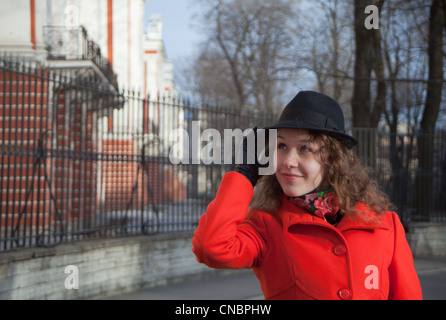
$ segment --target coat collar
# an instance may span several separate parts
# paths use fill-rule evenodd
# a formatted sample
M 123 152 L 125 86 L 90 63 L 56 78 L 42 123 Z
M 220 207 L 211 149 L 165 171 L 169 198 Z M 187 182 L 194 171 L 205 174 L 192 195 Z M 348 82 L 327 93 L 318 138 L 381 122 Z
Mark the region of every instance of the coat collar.
M 336 228 L 324 220 L 311 214 L 307 211 L 289 201 L 286 197 L 282 197 L 282 204 L 277 213 L 281 220 L 284 231 L 288 231 L 288 229 L 291 225 L 300 224 L 310 224 L 323 226 L 336 229 L 342 232 L 343 231 L 351 229 L 359 229 L 367 231 L 373 231 L 376 229 L 390 229 L 379 216 L 378 216 L 362 203 L 358 203 L 355 208 L 359 213 L 354 217 L 345 214 L 337 226 Z

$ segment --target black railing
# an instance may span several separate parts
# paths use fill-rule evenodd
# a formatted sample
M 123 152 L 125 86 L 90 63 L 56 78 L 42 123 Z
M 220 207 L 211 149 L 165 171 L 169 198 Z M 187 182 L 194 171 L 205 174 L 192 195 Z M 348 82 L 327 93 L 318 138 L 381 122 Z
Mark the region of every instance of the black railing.
M 92 61 L 115 89 L 118 89 L 117 77 L 113 70 L 109 60 L 102 55 L 99 45 L 90 38 L 87 31 L 83 26 L 76 27 L 44 26 L 44 39 L 48 53 L 48 59 L 53 60 L 87 60 Z
M 441 198 L 446 192 L 446 129 L 439 129 L 432 134 L 412 133 L 400 134 L 390 133 L 383 130 L 354 128 L 353 133 L 359 141 L 355 150 L 368 166 L 372 174 L 389 196 L 399 215 L 405 223 L 412 221 L 446 221 L 446 202 Z M 429 164 L 423 166 L 423 162 Z
M 33 67 L 6 57 L 0 57 L 0 180 L 2 187 L 0 198 L 0 251 L 18 247 L 53 246 L 66 241 L 129 235 L 189 231 L 194 230 L 202 213 L 217 190 L 219 180 L 230 165 L 194 163 L 190 161 L 172 165 L 170 150 L 176 139 L 171 133 L 176 129 L 192 138 L 192 126 L 201 126 L 200 134 L 207 128 L 246 128 L 269 123 L 272 115 L 256 113 L 240 115 L 237 110 L 194 106 L 186 101 L 166 98 L 158 101 L 150 101 L 139 97 L 137 93 L 108 91 L 98 86 L 94 79 L 67 74 L 61 70 Z M 188 150 L 177 143 L 178 149 Z
M 205 129 L 212 128 L 224 135 L 224 129 L 249 128 L 271 124 L 276 115 L 253 112 L 241 114 L 235 109 L 193 105 L 184 100 L 166 99 L 152 101 L 140 98 L 138 93 L 109 91 L 100 87 L 90 79 L 66 74 L 59 70 L 50 70 L 24 62 L 17 63 L 6 57 L 0 57 L 0 182 L 2 187 L 0 195 L 0 252 L 18 247 L 51 246 L 73 240 L 159 233 L 191 231 L 196 228 L 199 218 L 215 194 L 223 173 L 232 168 L 231 164 L 205 164 L 203 159 L 213 154 L 207 153 L 208 138 L 193 136 L 194 132 L 201 135 Z M 432 166 L 420 169 L 419 162 L 421 137 L 408 135 L 392 135 L 368 129 L 356 129 L 352 132 L 360 141 L 355 150 L 363 158 L 371 159 L 368 163 L 373 173 L 396 205 L 403 220 L 446 221 L 446 212 L 442 195 L 446 192 L 445 178 L 446 140 L 444 131 L 439 131 L 433 136 L 435 148 L 431 150 Z M 200 140 L 198 152 L 194 154 L 190 144 Z

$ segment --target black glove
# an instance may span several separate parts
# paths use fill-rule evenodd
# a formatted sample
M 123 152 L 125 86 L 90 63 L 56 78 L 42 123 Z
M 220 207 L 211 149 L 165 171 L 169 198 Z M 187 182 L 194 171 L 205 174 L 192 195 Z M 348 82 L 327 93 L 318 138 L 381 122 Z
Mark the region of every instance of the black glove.
M 251 133 L 243 139 L 242 147 L 243 153 L 243 163 L 236 165 L 235 171 L 240 173 L 246 177 L 251 183 L 254 187 L 258 181 L 260 177 L 259 172 L 259 167 L 260 165 L 257 158 L 257 125 Z M 254 152 L 254 156 L 255 160 L 254 163 L 248 163 L 248 137 L 249 135 L 254 135 L 254 141 L 255 145 Z M 252 145 L 249 149 L 252 153 Z

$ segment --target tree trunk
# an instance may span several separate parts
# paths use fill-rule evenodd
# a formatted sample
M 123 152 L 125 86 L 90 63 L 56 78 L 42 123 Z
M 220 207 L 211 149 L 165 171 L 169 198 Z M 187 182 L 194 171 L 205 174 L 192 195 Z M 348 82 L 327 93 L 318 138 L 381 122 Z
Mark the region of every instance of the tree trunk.
M 352 102 L 352 120 L 354 128 L 369 128 L 369 130 L 356 130 L 357 134 L 361 131 L 362 135 L 356 137 L 361 145 L 361 137 L 368 145 L 363 146 L 359 145 L 357 149 L 357 153 L 370 168 L 374 173 L 376 170 L 376 155 L 377 141 L 376 130 L 382 113 L 385 109 L 386 83 L 385 84 L 384 64 L 381 46 L 381 35 L 379 28 L 368 30 L 364 24 L 366 18 L 365 7 L 371 4 L 371 0 L 355 0 L 354 4 L 356 55 L 354 75 L 355 75 L 354 88 Z M 376 98 L 372 106 L 370 87 L 372 70 L 374 70 L 378 81 Z M 380 2 L 372 1 L 380 11 L 385 0 L 380 0 Z
M 431 133 L 434 131 L 440 107 L 443 82 L 443 33 L 444 21 L 443 12 L 444 0 L 433 0 L 429 22 L 429 47 L 428 51 L 429 59 L 429 81 L 423 117 L 421 123 L 421 129 L 423 133 Z
M 427 219 L 433 209 L 433 187 L 434 165 L 433 161 L 434 143 L 434 133 L 440 107 L 443 79 L 443 40 L 444 16 L 444 0 L 433 0 L 431 6 L 429 22 L 429 46 L 428 50 L 429 62 L 429 80 L 424 110 L 420 128 L 420 134 L 418 138 L 419 158 L 419 167 L 417 179 L 417 214 Z
M 364 25 L 364 23 L 366 16 L 364 12 L 366 6 L 370 4 L 370 0 L 355 0 L 354 5 L 354 15 L 355 19 L 354 23 L 356 48 L 354 74 L 355 78 L 352 101 L 352 113 L 353 127 L 362 128 L 369 127 L 369 114 L 371 106 L 370 95 L 370 80 L 373 63 L 373 35 L 372 30 L 367 30 Z
M 373 39 L 374 61 L 374 69 L 375 75 L 377 79 L 377 91 L 376 96 L 373 107 L 371 111 L 370 121 L 369 126 L 376 129 L 378 125 L 381 118 L 381 116 L 385 109 L 387 87 L 385 79 L 384 65 L 384 61 L 381 44 L 382 40 L 381 32 L 378 28 L 377 30 L 372 30 Z
M 354 14 L 355 20 L 355 39 L 356 45 L 355 76 L 354 89 L 352 103 L 353 127 L 357 127 L 376 128 L 379 122 L 382 113 L 385 107 L 386 83 L 385 84 L 384 64 L 381 46 L 381 34 L 379 29 L 367 29 L 364 24 L 366 18 L 365 7 L 371 4 L 375 4 L 380 11 L 385 0 L 376 1 L 364 0 L 355 0 Z M 378 80 L 376 99 L 372 106 L 370 89 L 372 70 L 375 70 L 375 75 Z

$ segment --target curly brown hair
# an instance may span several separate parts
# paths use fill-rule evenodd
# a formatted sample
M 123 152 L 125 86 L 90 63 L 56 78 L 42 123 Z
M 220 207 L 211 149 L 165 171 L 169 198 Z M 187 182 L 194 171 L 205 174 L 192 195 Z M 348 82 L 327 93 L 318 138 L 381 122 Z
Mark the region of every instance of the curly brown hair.
M 334 191 L 337 196 L 341 212 L 353 217 L 357 212 L 353 209 L 357 203 L 361 202 L 378 215 L 383 214 L 388 210 L 391 205 L 388 197 L 379 187 L 375 180 L 371 179 L 365 167 L 354 153 L 338 140 L 328 135 L 316 132 L 309 132 L 313 141 L 321 146 L 317 155 L 324 169 L 324 181 L 328 182 L 330 186 Z M 256 186 L 254 196 L 250 206 L 251 209 L 260 209 L 267 212 L 272 213 L 281 205 L 281 198 L 282 190 L 275 174 L 261 177 Z

